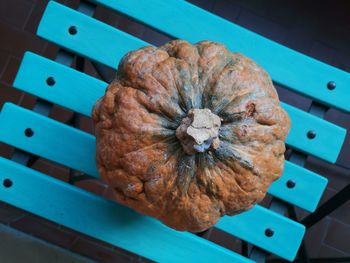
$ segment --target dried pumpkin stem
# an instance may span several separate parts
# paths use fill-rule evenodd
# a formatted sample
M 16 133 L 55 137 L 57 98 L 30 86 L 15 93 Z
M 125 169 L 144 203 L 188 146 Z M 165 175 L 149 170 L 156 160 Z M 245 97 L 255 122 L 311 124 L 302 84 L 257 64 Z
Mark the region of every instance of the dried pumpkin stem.
M 195 154 L 199 152 L 204 152 L 211 148 L 216 149 L 219 145 L 220 142 L 218 137 L 219 133 L 219 129 L 221 125 L 221 118 L 214 114 L 208 109 L 191 109 L 186 117 L 182 120 L 180 125 L 176 131 L 176 136 L 180 141 L 182 145 L 183 149 L 187 154 L 191 155 Z

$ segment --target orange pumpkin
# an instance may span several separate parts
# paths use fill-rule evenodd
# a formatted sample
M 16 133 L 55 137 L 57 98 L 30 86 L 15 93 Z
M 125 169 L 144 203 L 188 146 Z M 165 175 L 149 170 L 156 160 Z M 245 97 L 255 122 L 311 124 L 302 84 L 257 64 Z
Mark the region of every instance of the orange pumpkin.
M 97 165 L 101 176 L 111 187 L 116 201 L 142 213 L 156 218 L 172 228 L 197 232 L 205 230 L 217 222 L 221 216 L 237 214 L 248 209 L 263 199 L 270 184 L 280 176 L 283 170 L 285 146 L 284 141 L 291 125 L 287 114 L 280 106 L 278 96 L 268 74 L 252 60 L 238 53 L 231 53 L 221 44 L 204 40 L 194 45 L 182 40 L 174 40 L 158 48 L 148 46 L 128 53 L 120 62 L 116 78 L 108 87 L 104 96 L 96 103 L 93 112 L 97 142 Z

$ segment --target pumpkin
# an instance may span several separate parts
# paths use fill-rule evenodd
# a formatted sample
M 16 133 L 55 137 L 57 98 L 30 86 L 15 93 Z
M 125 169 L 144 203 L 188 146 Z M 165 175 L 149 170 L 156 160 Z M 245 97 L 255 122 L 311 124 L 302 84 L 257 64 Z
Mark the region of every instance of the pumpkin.
M 290 121 L 287 114 L 280 106 L 277 93 L 268 74 L 253 61 L 241 54 L 229 52 L 224 45 L 209 41 L 203 41 L 193 45 L 183 40 L 174 40 L 158 48 L 149 46 L 127 53 L 119 64 L 115 80 L 109 85 L 104 96 L 97 102 L 93 110 L 97 147 L 96 153 L 97 165 L 100 175 L 109 185 L 116 201 L 146 215 L 155 217 L 171 228 L 196 232 L 203 231 L 212 226 L 224 215 L 234 215 L 246 210 L 263 199 L 270 184 L 281 176 L 283 170 L 285 146 L 284 141 L 289 131 Z

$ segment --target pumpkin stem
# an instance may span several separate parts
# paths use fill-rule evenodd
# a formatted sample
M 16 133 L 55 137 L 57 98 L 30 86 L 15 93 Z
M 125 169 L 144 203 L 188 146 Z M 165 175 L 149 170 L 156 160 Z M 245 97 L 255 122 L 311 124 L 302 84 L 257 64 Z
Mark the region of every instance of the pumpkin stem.
M 186 117 L 182 119 L 180 126 L 176 129 L 176 136 L 180 141 L 182 145 L 183 149 L 187 154 L 191 155 L 195 154 L 199 152 L 204 152 L 210 148 L 218 148 L 220 142 L 218 137 L 219 133 L 219 129 L 221 125 L 221 118 L 211 112 L 210 109 L 191 109 Z

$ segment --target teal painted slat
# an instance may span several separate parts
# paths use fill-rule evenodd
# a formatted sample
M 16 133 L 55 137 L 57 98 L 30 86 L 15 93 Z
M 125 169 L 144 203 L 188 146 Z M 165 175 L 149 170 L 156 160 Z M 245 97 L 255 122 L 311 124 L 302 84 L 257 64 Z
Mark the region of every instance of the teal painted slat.
M 92 109 L 98 98 L 103 97 L 107 84 L 107 83 L 75 70 L 30 52 L 26 52 L 21 63 L 20 67 L 13 85 L 14 87 L 54 103 L 65 107 L 76 112 L 78 112 L 87 116 L 91 116 Z M 51 86 L 48 85 L 46 81 L 50 76 L 55 80 L 55 84 Z
M 224 43 L 230 50 L 241 52 L 254 60 L 268 71 L 274 81 L 295 91 L 315 99 L 325 104 L 345 111 L 350 112 L 350 94 L 348 90 L 350 83 L 350 74 L 302 54 L 270 40 L 212 14 L 193 5 L 184 1 L 172 0 L 167 1 L 159 0 L 142 1 L 138 0 L 95 0 L 94 2 L 100 3 L 153 27 L 174 37 L 184 39 L 194 43 L 206 39 Z M 335 81 L 337 85 L 335 90 L 327 90 L 327 83 L 330 81 Z
M 296 165 L 288 161 L 285 161 L 285 165 L 283 175 L 276 181 L 272 184 L 268 190 L 270 194 L 304 209 L 310 212 L 314 212 L 318 204 L 327 185 L 328 181 L 326 178 L 319 175 L 306 169 Z M 296 185 L 292 188 L 287 187 L 287 182 L 291 179 Z
M 287 138 L 286 142 L 294 148 L 306 153 L 316 156 L 331 163 L 335 163 L 342 147 L 346 134 L 346 129 L 342 128 L 324 120 L 284 103 L 281 103 L 282 107 L 288 112 L 292 123 L 290 133 Z M 316 137 L 312 139 L 307 138 L 308 131 L 315 131 Z
M 0 200 L 70 228 L 153 260 L 157 262 L 240 262 L 244 263 L 253 262 L 235 253 L 192 234 L 173 230 L 148 217 L 140 215 L 132 210 L 70 185 L 8 160 L 0 157 Z M 9 178 L 14 184 L 9 188 L 3 187 L 2 181 Z
M 252 240 L 258 240 L 260 247 L 288 260 L 292 261 L 295 257 L 305 232 L 305 227 L 283 216 L 257 205 L 254 208 L 233 217 L 224 216 L 216 225 L 216 227 L 226 232 L 231 233 L 239 238 L 249 242 Z M 274 235 L 268 238 L 265 234 L 266 229 L 270 229 L 274 231 Z M 253 227 L 255 231 L 251 231 Z
M 95 137 L 82 131 L 35 113 L 31 111 L 10 103 L 5 103 L 0 114 L 0 141 L 4 142 L 27 151 L 83 172 L 93 176 L 98 177 L 98 172 L 96 168 L 95 157 Z M 34 134 L 30 137 L 25 136 L 25 129 L 32 129 Z M 84 148 L 76 147 L 78 145 Z
M 89 116 L 96 100 L 102 96 L 107 85 L 106 83 L 45 58 L 34 54 L 30 52 L 26 52 L 13 86 L 22 90 L 83 114 Z M 346 130 L 333 124 L 311 115 L 303 111 L 282 102 L 282 105 L 287 111 L 292 121 L 292 126 L 291 131 L 286 141 L 288 145 L 292 147 L 330 162 L 335 162 L 345 137 Z M 48 86 L 45 80 L 49 77 L 53 77 L 57 83 L 53 86 Z M 317 134 L 315 138 L 311 140 L 306 135 L 309 130 L 314 130 Z
M 84 56 L 88 54 L 90 58 L 112 68 L 116 68 L 121 57 L 125 55 L 127 52 L 141 47 L 147 45 L 147 43 L 121 31 L 117 30 L 112 27 L 66 7 L 55 2 L 50 1 L 44 13 L 37 31 L 38 35 L 50 41 L 55 42 L 74 52 Z M 69 32 L 69 28 L 74 25 L 77 30 L 76 34 L 72 36 Z
M 0 121 L 2 128 L 0 131 L 0 140 L 4 142 L 25 150 L 39 155 L 67 166 L 87 172 L 95 169 L 94 154 L 95 156 L 95 146 L 93 137 L 71 127 L 67 126 L 31 111 L 10 103 L 6 103 L 0 115 Z M 230 223 L 222 224 L 219 227 L 227 232 L 245 239 L 251 243 L 266 249 L 272 249 L 271 252 L 288 259 L 294 256 L 294 245 L 288 243 L 288 240 L 301 240 L 303 235 L 298 226 L 273 213 L 269 213 L 266 209 L 257 206 L 247 215 L 253 215 L 252 218 L 259 218 L 259 222 L 265 222 L 264 226 L 270 222 L 276 222 L 276 224 L 271 225 L 277 233 L 285 233 L 279 228 L 288 225 L 292 233 L 284 237 L 279 234 L 279 238 L 287 240 L 277 249 L 271 248 L 270 242 L 274 239 L 265 239 L 260 234 L 260 228 L 254 220 L 245 222 L 251 224 L 250 231 L 255 232 L 242 237 L 241 229 L 231 229 Z M 29 127 L 33 129 L 34 135 L 29 138 L 25 136 L 24 130 Z M 92 174 L 96 176 L 96 171 Z M 289 238 L 291 234 L 294 238 Z

